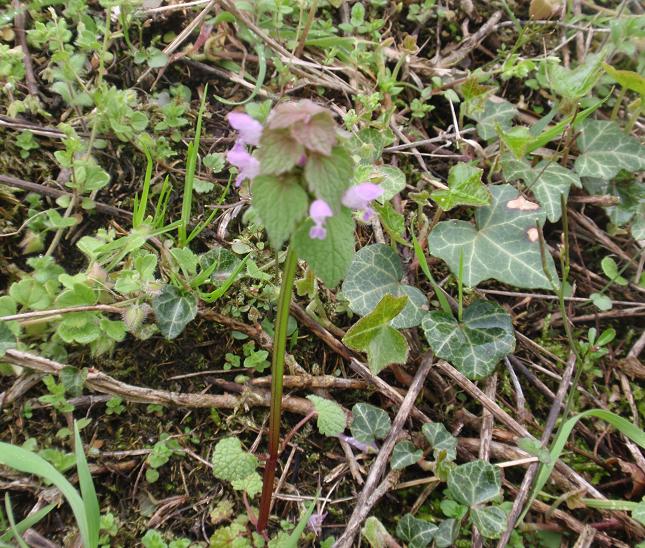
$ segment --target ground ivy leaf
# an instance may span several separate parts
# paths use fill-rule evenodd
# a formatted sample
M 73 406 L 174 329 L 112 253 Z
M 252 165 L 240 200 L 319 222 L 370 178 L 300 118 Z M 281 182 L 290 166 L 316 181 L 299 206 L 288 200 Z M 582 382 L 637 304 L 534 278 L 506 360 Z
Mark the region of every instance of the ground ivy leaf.
M 342 196 L 351 184 L 354 170 L 354 163 L 352 158 L 345 148 L 338 146 L 332 150 L 331 155 L 313 154 L 308 157 L 304 170 L 305 179 L 310 190 L 318 198 L 325 200 L 336 214 L 340 210 Z
M 438 460 L 443 452 L 445 455 L 445 460 L 454 461 L 456 457 L 457 442 L 457 438 L 450 433 L 441 422 L 425 423 L 422 428 L 422 432 L 433 450 L 434 458 Z
M 408 301 L 404 309 L 392 322 L 392 327 L 399 328 L 409 328 L 419 325 L 428 307 L 427 299 L 421 291 L 414 287 L 402 284 L 401 280 L 403 273 L 400 258 L 392 248 L 383 244 L 373 244 L 362 248 L 354 256 L 342 287 L 342 292 L 349 301 L 351 309 L 358 314 L 365 315 L 371 312 L 387 293 L 394 296 L 407 295 Z
M 499 494 L 501 487 L 501 480 L 499 468 L 485 461 L 477 460 L 456 467 L 451 470 L 448 476 L 447 483 L 448 490 L 452 497 L 458 502 L 472 507 L 472 506 L 486 502 L 494 498 Z
M 504 100 L 495 100 L 489 99 L 486 102 L 482 111 L 475 111 L 469 114 L 470 117 L 477 121 L 477 131 L 480 137 L 488 141 L 494 139 L 497 135 L 497 128 L 506 129 L 510 128 L 513 119 L 518 113 L 517 108 L 509 102 Z
M 526 186 L 535 196 L 544 209 L 550 222 L 557 222 L 561 216 L 561 196 L 567 199 L 571 185 L 581 188 L 582 184 L 577 174 L 552 161 L 543 160 L 533 167 L 526 161 L 522 159 L 517 159 L 507 154 L 502 157 L 502 167 L 504 176 L 507 181 L 518 179 L 522 180 Z
M 394 446 L 390 460 L 390 465 L 393 470 L 400 470 L 418 462 L 423 457 L 423 451 L 419 449 L 411 442 L 407 440 L 404 440 L 399 442 Z
M 459 322 L 449 314 L 439 311 L 430 312 L 424 319 L 422 325 L 426 339 L 436 355 L 448 361 L 470 379 L 477 380 L 485 378 L 491 374 L 499 361 L 515 349 L 515 340 L 511 317 L 498 305 L 491 302 L 480 300 L 467 307 L 463 313 L 463 321 Z
M 346 274 L 354 255 L 354 222 L 350 210 L 342 208 L 340 212 L 327 219 L 326 225 L 327 233 L 326 238 L 322 240 L 313 239 L 309 238 L 309 231 L 313 224 L 311 220 L 306 221 L 295 233 L 293 243 L 299 257 L 306 260 L 317 276 L 330 288 L 336 287 Z
M 337 436 L 345 430 L 346 424 L 346 415 L 340 406 L 334 401 L 314 395 L 306 396 L 312 403 L 318 415 L 317 420 L 317 426 L 320 433 L 327 436 Z
M 243 450 L 240 441 L 237 437 L 229 437 L 221 440 L 216 444 L 212 458 L 213 469 L 213 473 L 217 479 L 233 482 L 244 480 L 249 476 L 256 473 L 256 469 L 258 465 L 258 459 L 253 455 Z
M 436 548 L 449 548 L 454 545 L 454 543 L 458 536 L 459 532 L 459 522 L 455 519 L 449 518 L 451 519 L 446 519 L 440 522 L 434 536 L 434 540 Z
M 391 421 L 387 413 L 383 410 L 370 404 L 364 403 L 356 403 L 352 409 L 352 415 L 353 419 L 350 428 L 353 437 L 359 441 L 365 443 L 372 443 L 377 439 L 382 439 L 386 437 L 390 430 L 391 426 Z
M 577 144 L 580 154 L 575 162 L 575 169 L 580 176 L 610 179 L 617 175 L 621 169 L 632 171 L 645 170 L 645 146 L 641 145 L 636 139 L 625 133 L 617 123 L 609 121 L 597 120 L 587 120 L 582 125 L 580 135 L 577 140 Z
M 443 210 L 448 211 L 459 205 L 481 206 L 488 205 L 492 199 L 488 188 L 481 181 L 483 170 L 474 166 L 469 163 L 460 163 L 450 168 L 448 179 L 448 190 L 439 190 L 432 192 L 431 197 Z
M 406 514 L 398 523 L 396 531 L 397 536 L 406 542 L 409 548 L 426 548 L 432 541 L 437 530 L 437 526 L 425 520 L 416 518 L 411 514 Z
M 4 356 L 7 350 L 16 348 L 16 337 L 12 331 L 7 324 L 7 322 L 2 321 L 0 324 L 0 357 Z
M 190 293 L 183 293 L 172 285 L 165 285 L 159 295 L 153 298 L 152 305 L 156 318 L 156 322 L 162 335 L 168 339 L 174 339 L 183 331 L 187 324 L 194 319 L 197 313 L 197 301 L 195 296 Z
M 472 288 L 482 281 L 492 278 L 516 287 L 552 289 L 551 283 L 543 271 L 539 240 L 536 225 L 544 225 L 545 213 L 538 206 L 519 197 L 519 192 L 509 185 L 498 185 L 490 188 L 493 199 L 492 205 L 479 208 L 475 213 L 475 226 L 465 221 L 455 220 L 439 222 L 428 237 L 429 253 L 446 261 L 454 275 L 459 272 L 460 259 L 463 255 L 463 283 Z M 547 266 L 555 280 L 555 268 L 551 255 L 546 253 Z
M 506 528 L 507 522 L 507 517 L 505 513 L 501 508 L 494 506 L 486 506 L 484 507 L 476 507 L 471 510 L 471 518 L 475 526 L 479 532 L 484 538 L 495 539 L 499 538 Z
M 253 205 L 266 229 L 271 244 L 274 249 L 279 250 L 285 241 L 289 239 L 300 221 L 306 216 L 309 202 L 308 196 L 295 177 L 290 176 L 280 177 L 264 175 L 255 178 L 252 183 Z
M 210 276 L 211 281 L 216 284 L 221 284 L 227 281 L 241 262 L 240 258 L 234 253 L 221 246 L 217 246 L 199 256 L 200 269 L 203 271 L 211 267 L 215 262 L 216 265 Z
M 286 172 L 292 169 L 298 162 L 304 153 L 304 147 L 299 143 L 293 139 L 288 130 L 284 129 L 265 129 L 262 135 L 259 148 L 256 155 L 260 163 L 261 173 L 267 175 L 273 174 L 278 175 Z
M 349 329 L 342 340 L 351 349 L 367 353 L 369 366 L 372 372 L 377 374 L 387 366 L 393 364 L 406 364 L 409 349 L 405 337 L 390 325 L 391 321 L 403 310 L 407 300 L 407 296 L 395 297 L 386 293 L 372 312 L 362 318 Z

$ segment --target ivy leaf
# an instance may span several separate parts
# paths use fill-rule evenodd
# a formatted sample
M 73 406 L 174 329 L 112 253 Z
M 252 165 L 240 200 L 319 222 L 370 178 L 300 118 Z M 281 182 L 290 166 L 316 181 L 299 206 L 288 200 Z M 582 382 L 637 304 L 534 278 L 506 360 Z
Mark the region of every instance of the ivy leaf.
M 581 153 L 575 161 L 575 169 L 580 176 L 610 179 L 616 176 L 621 169 L 632 171 L 645 170 L 645 146 L 641 145 L 637 140 L 623 131 L 617 123 L 609 121 L 595 120 L 588 120 L 582 125 L 580 135 L 577 140 L 577 146 Z
M 342 340 L 351 349 L 367 353 L 370 370 L 376 375 L 390 364 L 406 364 L 408 353 L 408 345 L 404 336 L 390 325 L 392 319 L 398 315 L 406 304 L 407 296 L 395 297 L 386 293 L 373 311 L 362 318 L 349 329 Z
M 375 439 L 384 439 L 388 434 L 391 427 L 391 421 L 387 413 L 383 410 L 370 404 L 364 403 L 358 403 L 353 406 L 352 411 L 353 419 L 350 428 L 353 437 L 359 441 L 365 443 L 374 443 Z
M 199 261 L 201 270 L 204 271 L 210 268 L 214 268 L 210 276 L 212 283 L 221 284 L 228 280 L 239 265 L 241 261 L 236 254 L 221 246 L 216 246 L 200 256 Z M 213 266 L 214 262 L 216 266 Z
M 527 201 L 510 185 L 499 185 L 490 188 L 493 199 L 492 205 L 477 209 L 475 213 L 476 226 L 464 221 L 454 220 L 439 222 L 431 232 L 428 242 L 430 253 L 446 261 L 454 275 L 459 272 L 460 259 L 463 255 L 463 283 L 472 288 L 482 281 L 492 278 L 516 287 L 552 289 L 551 283 L 543 271 L 539 240 L 536 224 L 544 225 L 545 213 L 537 205 Z M 551 255 L 546 253 L 547 267 L 555 278 L 555 269 Z
M 447 483 L 448 490 L 452 497 L 458 502 L 472 507 L 472 506 L 486 502 L 498 496 L 501 488 L 500 470 L 495 466 L 485 461 L 477 460 L 464 464 L 460 465 L 451 470 L 448 476 Z
M 436 548 L 449 548 L 454 545 L 454 543 L 458 536 L 459 532 L 459 522 L 456 520 L 451 518 L 443 520 L 439 524 L 437 530 L 434 535 L 434 540 Z
M 365 524 L 361 531 L 362 537 L 367 541 L 371 548 L 388 548 L 395 545 L 395 539 L 390 535 L 385 527 L 378 518 L 371 516 L 365 521 Z
M 406 542 L 409 548 L 426 548 L 432 541 L 437 530 L 437 526 L 425 520 L 415 518 L 412 514 L 406 514 L 398 523 L 396 531 L 397 536 Z
M 2 321 L 0 324 L 0 358 L 4 356 L 7 350 L 16 348 L 16 337 L 7 324 L 7 322 Z
M 173 285 L 165 285 L 159 295 L 152 300 L 152 305 L 156 318 L 156 322 L 163 336 L 169 339 L 175 339 L 195 317 L 197 313 L 197 301 L 195 296 L 190 293 L 182 293 Z
M 299 223 L 306 215 L 309 201 L 306 192 L 300 185 L 295 177 L 290 176 L 280 177 L 262 175 L 255 178 L 252 183 L 253 205 L 266 229 L 271 244 L 274 249 L 279 250 L 284 242 L 289 239 Z
M 383 194 L 376 200 L 382 204 L 390 200 L 401 191 L 405 189 L 406 181 L 405 174 L 399 168 L 392 166 L 374 166 L 369 176 L 369 182 L 376 184 L 383 190 Z
M 478 122 L 476 128 L 479 135 L 482 139 L 489 141 L 493 139 L 497 136 L 497 128 L 507 129 L 511 127 L 512 120 L 517 116 L 518 112 L 517 108 L 509 102 L 504 100 L 494 100 L 488 99 L 482 111 L 474 111 L 468 115 Z
M 346 415 L 340 406 L 334 401 L 314 395 L 310 395 L 306 398 L 311 401 L 318 415 L 317 420 L 317 426 L 320 433 L 326 436 L 337 436 L 344 431 L 346 424 Z
M 460 163 L 450 168 L 448 179 L 448 190 L 439 190 L 432 192 L 431 197 L 443 210 L 448 211 L 459 205 L 481 206 L 488 205 L 491 200 L 491 195 L 487 188 L 481 181 L 483 170 L 468 163 Z
M 454 461 L 456 457 L 457 442 L 457 438 L 450 433 L 441 422 L 425 423 L 422 428 L 422 432 L 433 450 L 434 457 L 438 460 L 443 453 L 445 460 Z
M 507 181 L 518 179 L 522 180 L 530 191 L 531 190 L 539 202 L 545 210 L 548 220 L 556 223 L 561 217 L 561 196 L 567 199 L 572 184 L 579 188 L 583 185 L 576 173 L 556 163 L 547 160 L 543 160 L 533 167 L 526 160 L 514 158 L 505 154 L 502 158 L 502 167 L 504 176 Z
M 486 506 L 484 507 L 476 507 L 471 510 L 471 518 L 475 526 L 479 532 L 484 538 L 495 539 L 499 538 L 506 528 L 507 522 L 507 518 L 505 512 L 500 508 L 496 506 Z
M 423 455 L 423 451 L 415 446 L 411 441 L 404 440 L 399 442 L 394 446 L 390 462 L 391 468 L 394 470 L 401 470 L 419 461 Z
M 337 146 L 332 150 L 331 155 L 313 154 L 308 157 L 304 170 L 305 179 L 310 190 L 318 198 L 325 200 L 336 214 L 341 209 L 341 199 L 344 193 L 350 187 L 354 170 L 354 163 L 350 154 L 343 147 Z
M 467 307 L 463 313 L 463 321 L 459 322 L 449 314 L 439 311 L 433 311 L 424 318 L 422 325 L 426 339 L 436 355 L 448 361 L 470 379 L 477 380 L 485 378 L 492 373 L 498 362 L 514 350 L 515 342 L 511 317 L 497 304 L 480 300 Z
M 243 450 L 240 441 L 237 437 L 229 437 L 221 440 L 216 444 L 212 458 L 213 470 L 214 476 L 219 479 L 231 482 L 234 489 L 246 491 L 252 498 L 256 494 L 261 491 L 262 485 L 262 481 L 260 476 L 256 471 L 258 464 L 258 459 L 253 455 Z
M 394 296 L 408 295 L 408 301 L 404 309 L 392 322 L 392 327 L 399 328 L 409 328 L 419 325 L 428 306 L 427 298 L 419 289 L 401 283 L 403 272 L 399 256 L 389 246 L 382 244 L 373 244 L 362 248 L 354 256 L 344 281 L 342 288 L 343 293 L 350 303 L 350 308 L 356 313 L 363 316 L 370 313 L 387 293 Z

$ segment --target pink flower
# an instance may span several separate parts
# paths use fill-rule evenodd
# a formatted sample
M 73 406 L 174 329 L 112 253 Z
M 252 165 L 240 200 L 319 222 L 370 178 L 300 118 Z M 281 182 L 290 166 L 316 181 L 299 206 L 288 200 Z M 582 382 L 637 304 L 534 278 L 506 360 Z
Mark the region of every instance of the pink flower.
M 310 229 L 309 234 L 310 238 L 322 240 L 326 238 L 327 231 L 325 227 L 326 219 L 332 216 L 333 213 L 329 205 L 323 200 L 317 199 L 310 204 L 309 214 L 315 225 Z
M 363 211 L 363 221 L 369 221 L 375 213 L 369 205 L 373 200 L 379 197 L 383 194 L 384 190 L 377 185 L 370 183 L 363 183 L 350 187 L 342 197 L 342 202 L 346 207 Z
M 229 113 L 226 117 L 232 128 L 239 132 L 239 137 L 238 141 L 244 144 L 256 146 L 258 145 L 263 131 L 263 126 L 256 120 L 250 116 L 244 113 L 235 111 Z
M 241 140 L 238 140 L 233 147 L 227 153 L 227 159 L 229 163 L 238 168 L 239 172 L 234 185 L 238 188 L 244 180 L 247 179 L 251 180 L 259 174 L 260 170 L 260 162 L 249 153 Z

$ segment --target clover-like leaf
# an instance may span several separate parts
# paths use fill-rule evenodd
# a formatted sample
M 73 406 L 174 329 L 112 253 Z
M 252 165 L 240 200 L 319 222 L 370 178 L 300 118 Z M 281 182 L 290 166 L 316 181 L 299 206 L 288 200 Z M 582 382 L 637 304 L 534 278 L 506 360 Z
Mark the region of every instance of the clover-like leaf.
M 502 157 L 502 167 L 504 176 L 507 181 L 518 179 L 522 180 L 535 196 L 545 211 L 548 219 L 552 222 L 558 221 L 561 216 L 561 196 L 567 199 L 571 185 L 578 187 L 582 186 L 580 179 L 576 173 L 552 161 L 543 160 L 533 167 L 524 159 L 517 159 L 507 154 Z
M 336 436 L 343 432 L 346 426 L 346 415 L 340 406 L 335 402 L 331 400 L 314 395 L 306 396 L 312 403 L 318 415 L 317 420 L 317 426 L 320 433 L 327 436 Z
M 0 324 L 0 357 L 4 356 L 7 350 L 16 348 L 16 336 L 8 326 L 7 322 L 1 321 Z
M 477 121 L 477 131 L 480 137 L 488 141 L 494 139 L 497 135 L 497 128 L 506 129 L 510 128 L 513 119 L 518 113 L 517 108 L 509 102 L 504 100 L 498 100 L 488 99 L 485 104 L 483 110 L 479 111 L 474 111 L 468 115 Z
M 390 325 L 392 321 L 403 309 L 407 300 L 407 296 L 395 297 L 386 293 L 373 311 L 362 318 L 348 330 L 342 340 L 351 349 L 367 353 L 370 370 L 376 374 L 389 365 L 406 363 L 409 349 L 405 337 Z
M 434 458 L 438 460 L 443 453 L 445 460 L 453 461 L 456 457 L 457 439 L 446 428 L 443 423 L 436 422 L 423 424 L 422 432 L 433 450 Z
M 624 132 L 617 123 L 611 121 L 595 120 L 588 120 L 582 125 L 580 135 L 577 140 L 577 146 L 581 153 L 575 161 L 575 169 L 580 176 L 610 179 L 616 176 L 621 169 L 632 171 L 638 171 L 645 170 L 645 147 L 638 140 Z
M 443 210 L 448 211 L 459 205 L 479 206 L 489 205 L 491 198 L 489 190 L 481 181 L 483 170 L 474 166 L 469 163 L 459 163 L 450 168 L 448 179 L 448 189 L 444 190 L 439 190 L 432 192 L 431 197 Z
M 13 283 L 9 289 L 9 295 L 15 302 L 29 309 L 36 310 L 42 310 L 49 307 L 52 299 L 47 292 L 44 285 L 32 278 L 26 278 L 18 282 Z
M 174 285 L 165 285 L 158 296 L 153 298 L 152 305 L 156 318 L 156 322 L 162 335 L 168 339 L 176 338 L 195 317 L 197 313 L 197 302 L 196 298 L 193 294 L 181 292 Z
M 252 497 L 260 491 L 262 482 L 260 477 L 256 470 L 258 463 L 257 457 L 243 450 L 240 441 L 237 437 L 229 437 L 221 440 L 216 444 L 212 458 L 213 472 L 216 478 L 231 482 L 234 489 L 239 490 L 244 490 Z
M 383 244 L 373 244 L 362 248 L 355 255 L 347 272 L 342 288 L 342 292 L 349 301 L 351 309 L 356 313 L 364 316 L 372 311 L 386 294 L 395 296 L 408 295 L 408 301 L 404 309 L 392 322 L 392 327 L 399 328 L 408 328 L 419 325 L 428 306 L 427 298 L 419 289 L 400 283 L 403 273 L 400 258 L 392 248 Z
M 495 466 L 483 460 L 478 460 L 457 466 L 450 471 L 447 481 L 448 490 L 452 497 L 458 502 L 472 507 L 472 506 L 486 502 L 498 496 L 501 488 L 500 470 Z
M 403 440 L 396 444 L 393 449 L 390 461 L 391 468 L 394 470 L 400 470 L 418 462 L 423 457 L 423 451 L 419 449 L 411 442 L 407 440 Z
M 426 548 L 432 541 L 437 529 L 436 525 L 425 520 L 416 518 L 411 514 L 406 514 L 398 523 L 396 531 L 397 536 L 406 542 L 409 548 Z
M 492 373 L 498 362 L 514 350 L 515 342 L 511 317 L 498 304 L 480 300 L 467 307 L 463 313 L 463 321 L 459 322 L 449 314 L 439 311 L 430 312 L 424 319 L 422 325 L 427 341 L 437 356 L 448 361 L 470 379 L 477 380 L 485 378 Z
M 451 519 L 446 519 L 440 522 L 434 536 L 434 540 L 436 548 L 449 548 L 454 545 L 459 533 L 459 523 L 456 519 L 450 518 Z
M 495 539 L 499 538 L 506 528 L 507 522 L 507 517 L 504 511 L 500 508 L 496 506 L 484 506 L 471 509 L 471 518 L 473 523 L 483 538 Z
M 364 403 L 356 403 L 352 409 L 352 414 L 353 418 L 350 429 L 354 438 L 363 443 L 372 443 L 377 439 L 384 439 L 388 434 L 391 427 L 391 421 L 387 413 L 383 410 L 370 404 Z
M 271 244 L 274 249 L 280 249 L 285 241 L 289 239 L 299 223 L 306 215 L 309 202 L 307 194 L 295 177 L 289 176 L 280 177 L 265 175 L 255 177 L 252 183 L 253 205 L 266 229 Z
M 543 226 L 546 214 L 537 205 L 527 201 L 511 185 L 499 185 L 490 188 L 493 199 L 492 205 L 478 208 L 475 213 L 475 225 L 461 220 L 444 221 L 437 224 L 428 238 L 430 254 L 445 260 L 455 276 L 459 271 L 460 260 L 463 256 L 463 283 L 472 288 L 482 281 L 492 278 L 507 284 L 525 288 L 553 288 L 543 269 L 537 225 Z M 555 280 L 555 267 L 550 254 L 546 253 L 547 267 Z
M 332 150 L 331 155 L 313 154 L 307 159 L 304 170 L 305 179 L 310 190 L 318 198 L 325 200 L 330 206 L 334 212 L 339 212 L 341 205 L 341 198 L 351 183 L 354 169 L 354 163 L 352 158 L 345 148 L 338 146 Z

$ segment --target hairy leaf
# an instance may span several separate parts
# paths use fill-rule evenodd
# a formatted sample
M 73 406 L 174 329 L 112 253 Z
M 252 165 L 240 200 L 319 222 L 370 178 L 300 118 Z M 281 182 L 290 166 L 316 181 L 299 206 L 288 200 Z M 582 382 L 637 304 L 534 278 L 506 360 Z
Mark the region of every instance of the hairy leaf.
M 325 200 L 334 212 L 339 213 L 341 206 L 341 199 L 344 193 L 351 185 L 354 168 L 354 163 L 350 154 L 343 147 L 337 146 L 332 150 L 331 155 L 313 154 L 308 157 L 304 170 L 305 179 L 310 190 L 316 197 Z
M 346 415 L 340 406 L 334 401 L 314 395 L 306 396 L 312 403 L 318 415 L 317 420 L 317 426 L 320 433 L 327 436 L 336 436 L 344 431 L 346 424 Z

